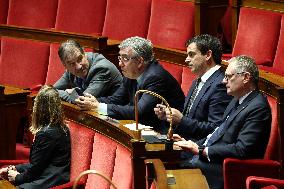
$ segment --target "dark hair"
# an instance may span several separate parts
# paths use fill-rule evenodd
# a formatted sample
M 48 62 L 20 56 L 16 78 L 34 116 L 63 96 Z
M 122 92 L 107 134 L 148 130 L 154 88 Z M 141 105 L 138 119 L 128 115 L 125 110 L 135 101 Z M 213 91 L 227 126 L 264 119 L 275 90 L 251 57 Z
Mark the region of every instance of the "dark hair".
M 64 62 L 65 62 L 65 60 L 69 58 L 69 57 L 74 55 L 75 50 L 78 50 L 82 53 L 80 54 L 84 54 L 84 50 L 83 48 L 77 41 L 69 39 L 69 40 L 66 41 L 61 44 L 58 50 L 58 54 L 61 61 Z
M 220 41 L 217 37 L 212 36 L 208 34 L 202 34 L 197 36 L 196 36 L 191 39 L 186 43 L 186 47 L 193 43 L 195 43 L 198 49 L 201 53 L 203 55 L 207 53 L 210 49 L 212 51 L 212 55 L 213 59 L 216 64 L 221 64 L 222 51 L 222 47 Z

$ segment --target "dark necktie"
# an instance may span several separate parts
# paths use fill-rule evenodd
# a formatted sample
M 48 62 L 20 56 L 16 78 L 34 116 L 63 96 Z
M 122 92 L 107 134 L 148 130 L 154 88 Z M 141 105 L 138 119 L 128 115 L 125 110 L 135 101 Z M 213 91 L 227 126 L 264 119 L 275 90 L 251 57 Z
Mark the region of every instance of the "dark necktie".
M 218 139 L 220 135 L 223 131 L 226 127 L 227 129 L 228 124 L 227 126 L 227 121 L 230 116 L 231 115 L 236 111 L 239 104 L 238 100 L 235 105 L 231 110 L 230 112 L 226 118 L 221 124 L 218 128 L 218 129 L 213 132 L 206 145 L 207 146 L 209 146 Z
M 198 78 L 196 82 L 195 87 L 190 98 L 188 103 L 186 107 L 186 110 L 184 115 L 187 116 L 188 116 L 189 113 L 192 105 L 197 95 L 198 89 L 198 87 L 201 81 L 201 78 Z

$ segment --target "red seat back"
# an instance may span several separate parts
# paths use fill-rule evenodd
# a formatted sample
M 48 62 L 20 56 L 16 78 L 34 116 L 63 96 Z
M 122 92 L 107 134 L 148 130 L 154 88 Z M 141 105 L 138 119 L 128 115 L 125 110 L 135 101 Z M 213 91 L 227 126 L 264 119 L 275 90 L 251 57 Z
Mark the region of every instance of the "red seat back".
M 0 73 L 0 83 L 10 85 L 27 88 L 31 88 L 37 85 L 42 85 L 45 81 L 48 63 L 49 51 L 49 44 L 41 42 L 37 42 L 25 40 L 6 38 L 3 37 L 1 43 L 1 50 Z
M 35 42 L 24 40 L 19 40 L 6 38 L 2 37 L 0 69 L 0 83 L 4 83 L 21 87 L 29 87 L 31 88 L 35 86 L 44 84 L 46 75 L 49 55 L 49 43 Z M 46 1 L 42 0 L 10 0 L 8 13 L 7 24 L 29 27 L 42 28 L 54 28 L 58 0 L 52 0 Z
M 47 84 L 51 84 L 51 85 L 55 84 L 56 81 L 61 77 L 65 70 L 65 68 L 61 62 L 59 56 L 58 57 L 58 52 L 59 44 L 51 44 L 50 47 L 50 51 L 48 67 L 46 79 L 45 83 Z
M 161 61 L 159 61 L 160 63 L 163 67 L 165 69 L 177 80 L 180 85 L 182 82 L 182 77 L 183 67 L 179 65 L 176 65 L 174 64 Z
M 73 122 L 69 122 L 68 124 L 70 132 L 71 142 L 71 160 L 70 177 L 70 181 L 74 181 L 79 175 L 82 172 L 89 169 L 91 160 L 93 142 L 95 133 L 95 131 L 78 124 L 78 123 Z M 86 181 L 86 178 L 82 180 Z
M 8 9 L 9 5 L 9 0 L 0 0 L 0 24 L 6 24 L 7 20 Z
M 90 169 L 95 170 L 105 175 L 112 180 L 115 185 L 119 188 L 128 189 L 132 188 L 132 181 L 133 183 L 132 173 L 131 152 L 127 149 L 113 140 L 103 135 L 97 133 L 94 137 L 93 150 L 91 164 Z M 110 188 L 110 184 L 107 181 L 96 175 L 88 175 L 88 177 L 86 185 L 86 189 L 90 189 L 95 187 L 103 189 L 104 188 Z
M 115 157 L 117 145 L 114 141 L 110 139 L 105 136 L 98 133 L 94 136 L 93 150 L 90 169 L 95 170 L 105 175 L 109 178 L 112 178 L 113 171 L 114 169 Z M 108 188 L 111 186 L 104 179 L 96 175 L 88 175 L 88 177 L 86 185 L 86 189 L 90 189 L 95 187 L 100 188 Z
M 9 0 L 0 0 L 0 24 L 6 24 L 7 22 L 7 17 L 9 4 Z M 0 37 L 0 55 L 1 53 L 1 35 Z
M 190 68 L 186 67 L 183 67 L 182 78 L 182 80 L 181 87 L 186 97 L 191 86 L 193 80 L 196 79 L 196 75 L 195 75 L 191 72 Z
M 260 64 L 264 65 L 271 66 L 273 62 L 276 50 L 279 35 L 281 19 L 281 14 L 275 12 L 250 8 L 241 8 L 240 12 L 238 29 L 234 46 L 232 54 L 234 56 L 246 54 L 254 58 L 257 64 Z
M 273 68 L 282 73 L 283 73 L 283 77 L 284 75 L 284 16 L 282 16 L 281 23 L 281 27 L 280 32 L 279 39 L 276 52 L 275 59 L 274 58 Z
M 151 0 L 107 0 L 106 16 L 104 23 L 103 31 L 102 35 L 111 38 L 109 39 L 122 40 L 126 38 L 134 36 L 138 36 L 146 38 L 148 29 L 150 13 L 151 5 Z
M 277 100 L 274 98 L 270 96 L 267 96 L 268 101 L 270 106 L 272 115 L 271 130 L 269 139 L 268 143 L 264 157 L 264 159 L 277 160 L 279 161 L 280 159 L 279 149 L 280 145 L 279 133 L 278 124 L 278 118 L 277 120 L 278 114 L 277 105 Z
M 186 2 L 171 0 L 152 0 L 151 13 L 150 21 L 149 26 L 147 38 L 149 39 L 156 45 L 169 48 L 182 49 L 182 50 L 186 49 L 185 45 L 187 40 L 194 36 L 194 17 L 195 19 L 194 3 L 190 2 Z
M 8 13 L 7 24 L 14 25 L 30 27 L 41 28 L 54 28 L 55 23 L 55 19 L 57 10 L 58 0 L 47 0 L 49 1 L 41 0 L 10 0 L 9 5 L 9 9 Z
M 84 0 L 84 3 L 80 0 L 58 0 L 58 7 L 56 19 L 55 29 L 58 30 L 81 33 L 90 34 L 101 34 L 102 32 L 105 17 L 106 5 L 107 0 Z

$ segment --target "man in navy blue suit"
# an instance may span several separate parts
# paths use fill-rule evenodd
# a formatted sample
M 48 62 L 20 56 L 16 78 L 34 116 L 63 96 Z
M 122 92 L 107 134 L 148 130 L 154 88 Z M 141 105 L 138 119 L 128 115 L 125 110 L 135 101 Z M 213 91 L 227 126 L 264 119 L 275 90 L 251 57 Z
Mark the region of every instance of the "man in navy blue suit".
M 176 109 L 172 108 L 173 124 L 175 127 L 175 133 L 180 135 L 174 135 L 175 138 L 182 138 L 190 139 L 195 141 L 206 136 L 214 130 L 221 122 L 224 111 L 232 97 L 226 93 L 226 88 L 222 81 L 224 77 L 224 71 L 221 70 L 221 62 L 222 50 L 220 42 L 217 38 L 207 34 L 196 36 L 187 42 L 187 53 L 188 55 L 185 61 L 191 69 L 192 72 L 198 76 L 198 79 L 193 81 L 185 101 L 183 113 Z M 156 108 L 154 109 L 156 114 L 160 119 L 170 121 L 170 115 L 169 111 L 165 109 L 165 106 L 158 104 Z
M 171 106 L 179 110 L 183 109 L 184 99 L 184 95 L 178 83 L 173 76 L 162 67 L 154 57 L 152 44 L 149 40 L 139 37 L 133 37 L 123 40 L 118 48 L 120 48 L 119 55 L 119 65 L 124 76 L 122 84 L 112 96 L 102 97 L 97 99 L 88 94 L 83 97 L 80 97 L 75 103 L 83 109 L 94 109 L 101 113 L 117 119 L 128 119 L 135 120 L 134 109 L 134 96 L 137 90 L 150 90 L 164 97 Z M 155 115 L 153 108 L 162 100 L 145 93 L 139 95 L 138 105 L 139 123 L 147 125 L 153 126 L 155 130 L 162 133 L 166 133 L 167 129 Z
M 271 111 L 266 97 L 257 90 L 259 74 L 257 66 L 252 58 L 245 56 L 238 56 L 230 60 L 223 81 L 227 88 L 227 93 L 235 97 L 234 98 L 225 110 L 222 122 L 213 132 L 206 137 L 196 142 L 182 139 L 174 143 L 195 155 L 195 156 L 184 164 L 187 166 L 200 168 L 205 176 L 211 189 L 223 189 L 223 162 L 225 158 L 251 159 L 255 159 L 263 158 L 269 138 L 271 126 Z

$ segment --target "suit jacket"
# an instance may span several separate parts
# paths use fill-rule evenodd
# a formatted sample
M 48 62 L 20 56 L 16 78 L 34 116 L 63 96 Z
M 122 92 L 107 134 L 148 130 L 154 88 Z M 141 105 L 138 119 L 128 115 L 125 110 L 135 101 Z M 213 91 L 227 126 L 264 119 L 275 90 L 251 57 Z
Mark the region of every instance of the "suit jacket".
M 70 164 L 71 152 L 70 135 L 68 129 L 64 130 L 60 127 L 52 126 L 48 126 L 43 128 L 36 134 L 35 139 L 31 147 L 30 156 L 30 163 L 17 165 L 16 166 L 17 171 L 21 173 L 16 176 L 15 183 L 19 188 L 29 189 L 48 188 L 68 182 L 70 177 Z
M 221 83 L 224 77 L 224 72 L 218 69 L 207 79 L 202 88 L 199 92 L 195 99 L 188 115 L 183 117 L 179 125 L 178 124 L 174 132 L 187 139 L 190 139 L 194 141 L 199 140 L 205 137 L 209 134 L 221 123 L 224 112 L 232 97 L 227 94 L 225 85 Z M 196 84 L 196 80 L 194 80 L 185 101 L 183 114 L 185 113 L 187 108 L 188 103 L 193 92 Z
M 126 119 L 135 120 L 134 109 L 134 96 L 136 91 L 141 89 L 148 90 L 155 92 L 162 96 L 166 99 L 170 106 L 181 110 L 183 106 L 184 102 L 184 95 L 178 83 L 171 74 L 164 69 L 157 61 L 153 61 L 143 73 L 139 79 L 138 84 L 136 80 L 132 80 L 124 77 L 122 84 L 115 94 L 109 97 L 103 97 L 98 99 L 99 102 L 107 103 L 107 111 L 108 115 L 117 119 Z M 158 119 L 153 110 L 157 103 L 161 103 L 161 100 L 155 97 L 145 93 L 139 95 L 138 106 L 139 119 L 139 123 L 147 125 L 153 126 L 155 130 L 164 133 L 168 130 L 166 127 L 162 125 L 162 122 Z
M 205 157 L 200 157 L 198 161 L 194 162 L 194 165 L 201 168 L 206 177 L 209 184 L 210 188 L 217 189 L 222 188 L 223 184 L 222 165 L 225 158 L 251 159 L 258 158 L 263 158 L 269 138 L 271 126 L 271 111 L 267 99 L 259 92 L 255 90 L 245 98 L 244 102 L 238 106 L 237 110 L 231 113 L 226 122 L 225 127 L 216 140 L 208 148 L 208 155 L 210 159 L 209 163 Z M 238 99 L 233 99 L 227 108 L 224 114 L 224 118 L 225 120 Z M 198 141 L 198 145 L 202 145 L 206 139 Z
M 85 80 L 80 79 L 66 70 L 63 76 L 53 85 L 58 91 L 61 98 L 66 101 L 72 103 L 77 97 L 77 95 L 81 95 L 82 93 L 87 93 L 91 94 L 96 97 L 108 96 L 113 94 L 117 90 L 121 83 L 122 77 L 119 71 L 116 66 L 106 59 L 103 55 L 96 53 L 86 53 L 90 66 L 89 71 Z M 66 92 L 65 89 L 69 89 L 77 87 L 80 89 L 79 94 L 71 95 Z M 78 81 L 84 82 L 81 87 L 78 83 Z

